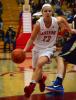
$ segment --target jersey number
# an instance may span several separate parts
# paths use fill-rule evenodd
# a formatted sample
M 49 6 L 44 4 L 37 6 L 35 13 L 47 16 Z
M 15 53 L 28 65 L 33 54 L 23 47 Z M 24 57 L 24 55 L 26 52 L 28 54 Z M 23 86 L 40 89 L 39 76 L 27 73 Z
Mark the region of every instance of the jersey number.
M 43 41 L 45 42 L 49 42 L 51 38 L 51 36 L 44 36 Z

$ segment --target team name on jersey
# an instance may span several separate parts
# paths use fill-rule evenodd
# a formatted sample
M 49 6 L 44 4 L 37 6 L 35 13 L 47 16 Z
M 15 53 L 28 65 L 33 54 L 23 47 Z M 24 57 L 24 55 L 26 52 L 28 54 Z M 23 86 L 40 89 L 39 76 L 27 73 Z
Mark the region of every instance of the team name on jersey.
M 41 35 L 50 35 L 48 34 L 52 35 L 55 35 L 56 31 L 44 31 L 46 32 L 41 32 Z

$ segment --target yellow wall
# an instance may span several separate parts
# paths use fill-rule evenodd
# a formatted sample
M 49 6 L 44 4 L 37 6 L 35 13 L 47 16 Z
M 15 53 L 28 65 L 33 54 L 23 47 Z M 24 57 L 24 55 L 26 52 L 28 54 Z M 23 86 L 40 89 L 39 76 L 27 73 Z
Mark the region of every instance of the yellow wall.
M 32 0 L 37 4 L 39 0 Z

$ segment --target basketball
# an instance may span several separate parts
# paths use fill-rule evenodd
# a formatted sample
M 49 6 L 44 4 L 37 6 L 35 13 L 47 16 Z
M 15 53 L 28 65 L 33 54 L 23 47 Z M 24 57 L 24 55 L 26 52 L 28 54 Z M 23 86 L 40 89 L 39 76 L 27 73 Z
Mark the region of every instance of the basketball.
M 14 50 L 13 50 L 11 54 L 11 58 L 13 62 L 18 64 L 22 63 L 25 59 L 25 54 L 23 50 L 21 49 L 16 49 Z

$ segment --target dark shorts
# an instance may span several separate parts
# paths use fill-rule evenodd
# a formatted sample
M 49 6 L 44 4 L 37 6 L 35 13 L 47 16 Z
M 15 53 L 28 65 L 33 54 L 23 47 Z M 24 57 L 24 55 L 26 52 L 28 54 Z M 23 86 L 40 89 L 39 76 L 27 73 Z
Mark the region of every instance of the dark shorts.
M 71 52 L 70 50 L 73 44 L 76 40 L 76 35 L 72 35 L 72 36 L 64 45 L 59 55 L 60 56 L 64 58 L 65 60 L 66 61 L 73 64 L 76 64 L 76 46 Z

